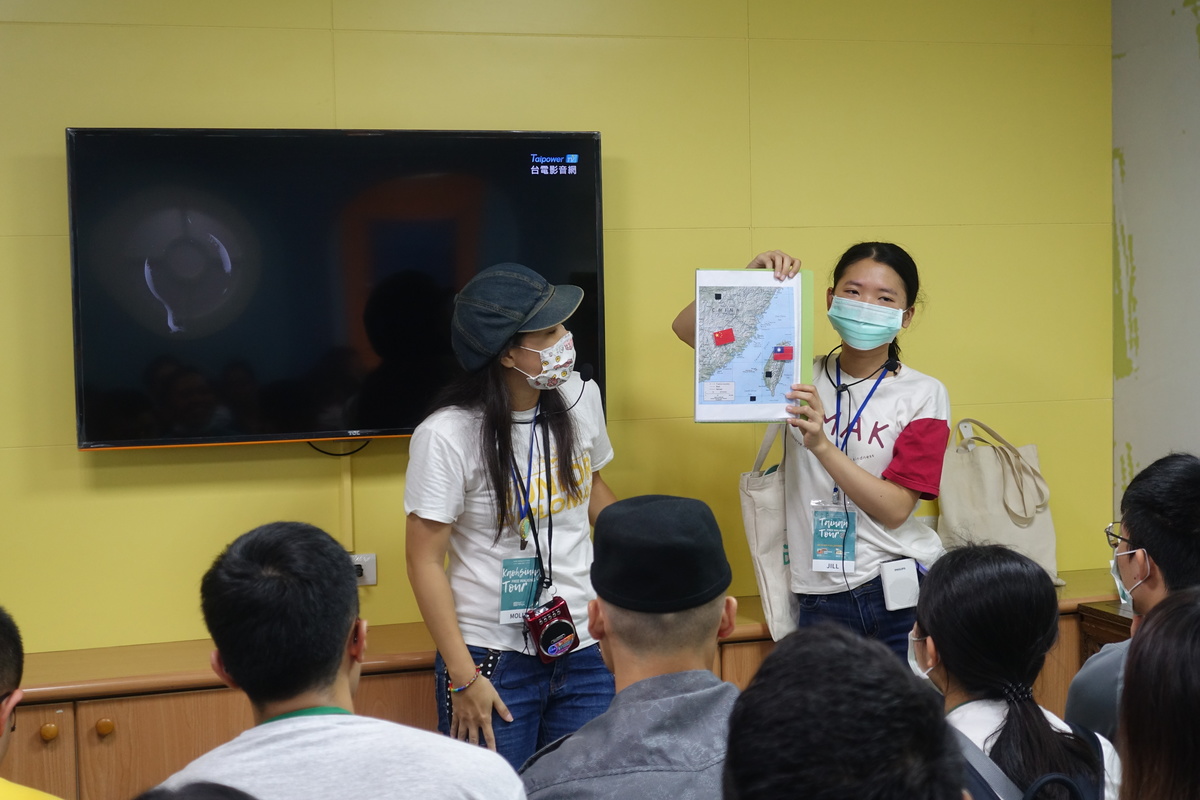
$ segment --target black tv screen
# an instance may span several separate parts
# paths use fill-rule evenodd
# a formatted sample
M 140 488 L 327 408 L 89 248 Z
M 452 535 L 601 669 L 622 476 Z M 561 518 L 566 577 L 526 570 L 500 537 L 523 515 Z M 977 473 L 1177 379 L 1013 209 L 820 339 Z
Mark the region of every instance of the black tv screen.
M 570 322 L 582 362 L 591 364 L 603 388 L 600 157 L 598 132 L 98 129 L 67 129 L 78 439 L 79 448 L 135 447 L 410 435 L 438 389 L 459 373 L 448 340 L 453 295 L 480 269 L 499 262 L 523 263 L 556 283 L 573 283 L 585 289 L 585 300 Z

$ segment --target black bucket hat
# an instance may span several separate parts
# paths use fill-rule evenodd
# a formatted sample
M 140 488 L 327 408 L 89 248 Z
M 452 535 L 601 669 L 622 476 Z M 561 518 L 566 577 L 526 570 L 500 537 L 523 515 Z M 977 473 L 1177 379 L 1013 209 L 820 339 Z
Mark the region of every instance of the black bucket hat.
M 730 586 L 732 573 L 724 551 L 720 530 L 711 509 L 701 500 L 663 495 L 647 495 L 617 501 L 608 506 L 598 515 L 594 530 L 594 558 L 590 573 L 593 587 L 600 598 L 617 607 L 639 612 L 668 613 L 698 607 L 720 596 Z

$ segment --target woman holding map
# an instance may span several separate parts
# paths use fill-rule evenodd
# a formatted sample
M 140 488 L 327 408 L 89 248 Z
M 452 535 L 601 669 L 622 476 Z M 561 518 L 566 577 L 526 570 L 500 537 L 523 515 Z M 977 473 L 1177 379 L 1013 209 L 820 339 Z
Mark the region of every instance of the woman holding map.
M 854 245 L 837 261 L 826 296 L 828 318 L 842 342 L 827 355 L 814 359 L 813 385 L 795 384 L 786 396 L 791 401 L 783 464 L 789 488 L 785 505 L 792 591 L 798 595 L 801 627 L 824 620 L 838 622 L 884 642 L 900 656 L 907 657 L 908 635 L 915 619 L 917 575 L 943 552 L 937 533 L 912 516 L 919 499 L 936 499 L 949 432 L 947 391 L 939 381 L 901 363 L 896 335 L 910 324 L 919 294 L 918 268 L 907 252 L 892 243 L 867 242 Z M 746 268 L 771 269 L 780 280 L 797 275 L 801 261 L 779 250 L 759 254 Z M 674 333 L 694 348 L 696 310 L 693 302 L 673 322 Z

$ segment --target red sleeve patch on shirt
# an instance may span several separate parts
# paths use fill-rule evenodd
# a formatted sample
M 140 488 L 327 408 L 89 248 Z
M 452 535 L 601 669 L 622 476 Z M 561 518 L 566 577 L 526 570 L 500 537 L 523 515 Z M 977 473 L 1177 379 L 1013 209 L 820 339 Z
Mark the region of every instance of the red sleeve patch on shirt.
M 950 434 L 948 422 L 942 419 L 924 418 L 914 420 L 907 425 L 895 441 L 892 460 L 881 476 L 885 479 L 920 493 L 921 499 L 932 500 L 938 497 L 945 452 Z

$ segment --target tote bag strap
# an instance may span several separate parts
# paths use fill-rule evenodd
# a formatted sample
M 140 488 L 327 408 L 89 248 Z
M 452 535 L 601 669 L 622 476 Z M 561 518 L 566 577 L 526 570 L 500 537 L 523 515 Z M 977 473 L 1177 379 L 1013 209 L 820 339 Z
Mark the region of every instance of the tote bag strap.
M 949 726 L 958 744 L 965 761 L 972 766 L 1000 800 L 1023 800 L 1023 792 L 999 767 L 994 761 L 966 735 L 956 728 Z
M 761 471 L 765 460 L 776 438 L 780 437 L 784 423 L 769 424 L 766 431 L 755 461 L 752 471 L 756 473 Z
M 1013 517 L 1026 524 L 1031 524 L 1038 510 L 1048 505 L 1049 489 L 1043 475 L 1022 456 L 1018 449 L 987 425 L 973 418 L 963 418 L 955 425 L 955 431 L 961 439 L 957 444 L 952 434 L 947 450 L 960 448 L 965 445 L 981 444 L 993 447 L 1001 463 L 1001 470 L 1004 483 L 1002 492 L 1005 506 Z M 978 436 L 965 436 L 961 427 L 965 424 L 972 425 L 986 433 L 995 443 Z

